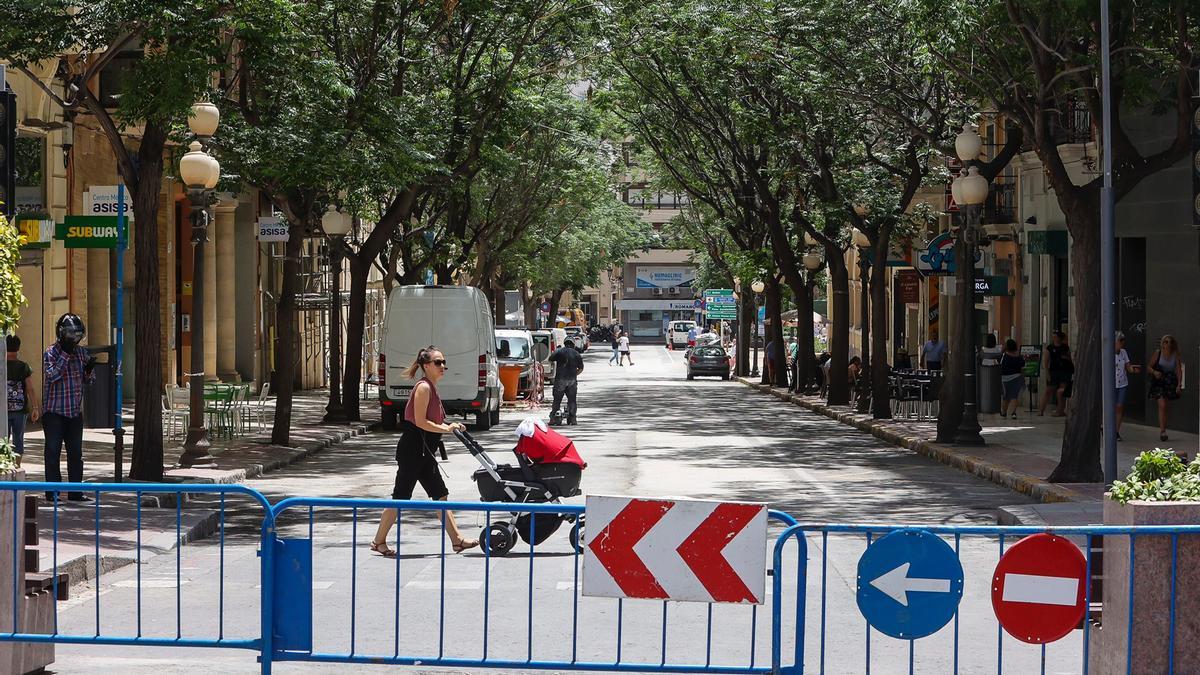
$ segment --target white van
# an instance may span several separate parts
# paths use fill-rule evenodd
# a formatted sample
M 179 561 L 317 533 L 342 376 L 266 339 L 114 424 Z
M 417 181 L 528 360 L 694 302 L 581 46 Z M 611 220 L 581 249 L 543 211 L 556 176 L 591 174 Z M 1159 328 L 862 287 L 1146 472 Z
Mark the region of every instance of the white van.
M 485 430 L 499 422 L 501 391 L 498 373 L 494 320 L 489 302 L 478 288 L 467 286 L 402 286 L 393 290 L 388 299 L 380 358 L 380 399 L 384 429 L 396 428 L 415 382 L 406 378 L 404 372 L 421 349 L 433 344 L 442 351 L 447 361 L 448 370 L 438 385 L 438 392 L 448 415 L 475 415 L 475 428 Z
M 691 329 L 696 327 L 696 322 L 687 320 L 670 321 L 667 336 L 667 349 L 688 348 L 688 334 Z

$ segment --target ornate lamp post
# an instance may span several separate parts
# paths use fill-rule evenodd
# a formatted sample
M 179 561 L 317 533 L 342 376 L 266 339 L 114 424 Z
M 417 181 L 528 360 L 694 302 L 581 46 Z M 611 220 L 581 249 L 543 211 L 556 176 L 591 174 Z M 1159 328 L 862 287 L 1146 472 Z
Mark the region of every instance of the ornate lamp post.
M 754 294 L 755 305 L 754 328 L 751 338 L 751 342 L 754 347 L 754 353 L 752 371 L 749 377 L 757 377 L 760 375 L 759 366 L 759 333 L 760 325 L 758 317 L 758 308 L 762 306 L 763 302 L 762 294 L 765 288 L 764 282 L 760 280 L 754 280 L 751 285 L 751 289 Z
M 323 232 L 329 237 L 329 254 L 331 270 L 330 304 L 329 351 L 330 392 L 324 422 L 345 422 L 345 413 L 341 396 L 341 302 L 340 279 L 344 243 L 343 238 L 351 230 L 351 219 L 349 215 L 338 210 L 334 204 L 330 204 L 321 220 Z
M 985 444 L 978 419 L 977 348 L 977 332 L 974 313 L 974 263 L 978 245 L 980 215 L 989 191 L 989 181 L 979 174 L 978 166 L 970 166 L 967 175 L 956 178 L 952 191 L 963 212 L 964 219 L 960 234 L 963 239 L 965 259 L 956 261 L 956 278 L 959 312 L 959 330 L 963 331 L 962 338 L 965 361 L 962 381 L 964 397 L 963 414 L 955 436 L 955 444 L 980 446 Z M 983 143 L 971 125 L 964 125 L 963 131 L 955 139 L 956 154 L 966 164 L 977 160 Z
M 204 144 L 215 132 L 219 122 L 219 111 L 215 105 L 205 102 L 193 104 L 188 122 L 190 129 L 198 139 L 190 144 L 190 151 L 181 158 L 179 167 L 181 177 L 186 187 L 191 210 L 190 219 L 192 227 L 191 240 L 193 247 L 193 306 L 191 312 L 191 366 L 188 378 L 190 392 L 188 429 L 179 463 L 183 467 L 212 464 L 214 459 L 209 452 L 210 443 L 204 423 L 204 322 L 203 313 L 205 288 L 204 281 L 204 244 L 208 239 L 209 215 L 206 208 L 214 202 L 214 189 L 220 178 L 220 164 L 204 150 Z

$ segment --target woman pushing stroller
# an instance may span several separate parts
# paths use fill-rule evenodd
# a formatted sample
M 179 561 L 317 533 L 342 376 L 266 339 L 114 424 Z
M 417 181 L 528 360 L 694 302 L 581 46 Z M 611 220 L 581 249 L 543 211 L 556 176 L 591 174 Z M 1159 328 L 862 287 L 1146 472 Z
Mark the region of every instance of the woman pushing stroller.
M 420 351 L 405 373 L 409 379 L 416 379 L 419 372 L 422 376 L 414 387 L 406 405 L 402 430 L 396 453 L 398 466 L 392 498 L 398 500 L 411 500 L 415 486 L 419 482 L 430 499 L 443 501 L 447 499 L 449 492 L 442 478 L 435 454 L 438 450 L 442 434 L 465 430 L 465 426 L 457 422 L 446 424 L 444 409 L 435 387 L 448 368 L 444 354 L 433 345 Z M 370 549 L 386 557 L 395 557 L 396 551 L 387 547 L 387 537 L 397 518 L 397 509 L 385 509 Z M 452 513 L 439 510 L 438 515 L 449 535 L 455 554 L 479 546 L 479 540 L 464 538 Z

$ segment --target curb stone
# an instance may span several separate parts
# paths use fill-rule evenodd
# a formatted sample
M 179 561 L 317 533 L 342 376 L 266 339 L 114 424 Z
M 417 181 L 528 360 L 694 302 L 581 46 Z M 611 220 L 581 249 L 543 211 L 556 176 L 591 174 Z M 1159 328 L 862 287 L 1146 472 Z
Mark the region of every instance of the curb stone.
M 743 378 L 736 379 L 749 387 L 860 430 L 899 447 L 908 449 L 951 467 L 977 476 L 1045 503 L 1076 501 L 1086 501 L 1087 497 L 1079 492 L 1051 483 L 1041 478 L 1013 470 L 977 457 L 957 448 L 899 432 L 892 420 L 874 420 L 867 416 L 806 400 L 800 396 Z

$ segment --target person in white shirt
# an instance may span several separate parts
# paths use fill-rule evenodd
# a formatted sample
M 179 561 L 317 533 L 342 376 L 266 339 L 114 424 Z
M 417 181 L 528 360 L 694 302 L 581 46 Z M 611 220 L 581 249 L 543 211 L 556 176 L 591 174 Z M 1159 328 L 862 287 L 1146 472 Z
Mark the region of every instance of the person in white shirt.
M 629 365 L 633 366 L 633 363 L 630 351 L 630 342 L 627 332 L 622 332 L 618 342 L 618 350 L 620 355 L 618 365 L 624 365 L 624 359 L 629 359 Z
M 1117 440 L 1121 440 L 1120 433 L 1127 391 L 1129 383 L 1128 374 L 1141 372 L 1141 366 L 1130 363 L 1130 359 L 1125 349 L 1125 335 L 1119 331 L 1115 334 L 1115 369 L 1115 387 L 1116 391 L 1115 400 L 1115 430 Z

